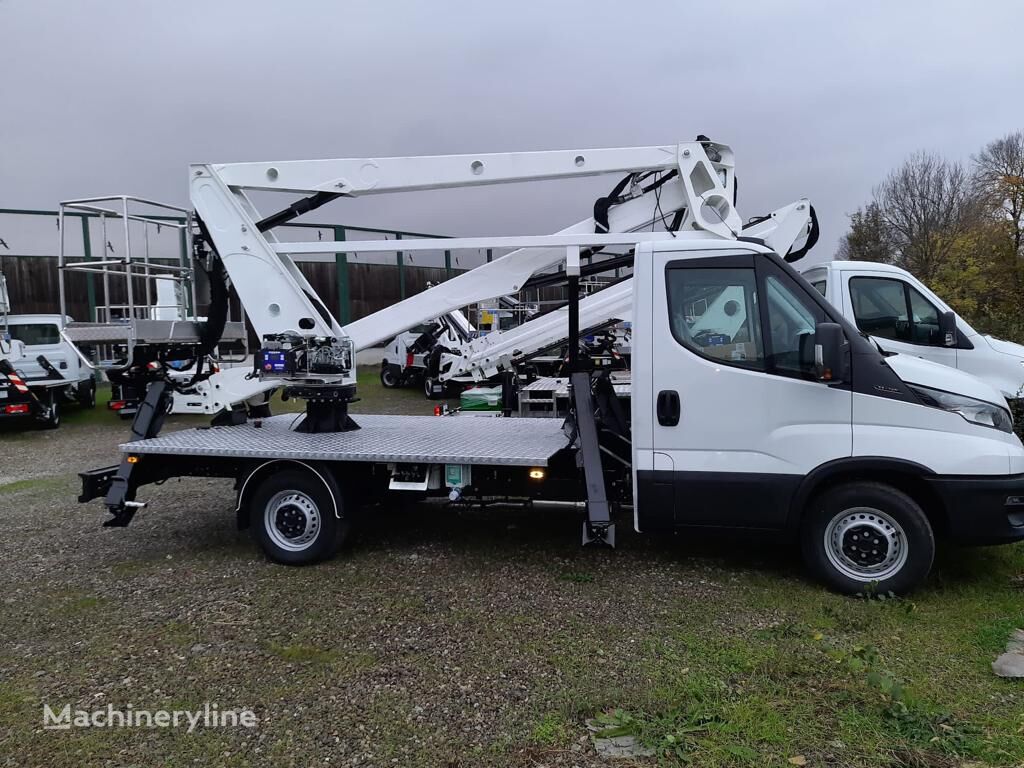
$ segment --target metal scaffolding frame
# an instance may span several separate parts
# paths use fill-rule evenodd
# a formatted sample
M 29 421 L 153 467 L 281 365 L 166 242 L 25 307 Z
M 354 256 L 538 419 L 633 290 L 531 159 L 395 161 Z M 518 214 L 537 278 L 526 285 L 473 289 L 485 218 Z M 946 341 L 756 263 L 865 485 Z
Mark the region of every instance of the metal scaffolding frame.
M 395 239 L 412 238 L 442 238 L 446 236 L 419 232 L 342 224 L 329 224 L 306 222 L 290 222 L 281 228 L 315 229 L 330 231 L 335 242 L 346 242 L 351 232 L 392 235 Z M 338 295 L 337 311 L 339 322 L 343 325 L 351 322 L 350 283 L 347 269 L 349 261 L 347 252 L 334 253 L 336 269 L 336 287 Z M 90 220 L 111 215 L 112 211 L 80 210 L 64 211 L 64 217 L 69 219 L 76 218 L 80 220 L 83 255 L 71 259 L 96 262 L 88 266 L 100 268 L 102 259 L 94 259 L 89 224 Z M 180 253 L 187 258 L 190 247 L 184 226 L 187 219 L 186 215 L 153 214 L 144 217 L 150 221 L 181 227 Z M 60 225 L 60 210 L 0 208 L 0 215 L 49 217 L 57 220 L 63 237 L 66 228 Z M 97 294 L 95 273 L 80 268 L 86 275 L 87 297 L 91 322 L 97 322 Z M 406 262 L 403 253 L 398 251 L 395 262 L 398 268 L 400 297 L 406 298 L 405 273 Z M 451 251 L 444 250 L 445 279 L 450 279 L 454 274 Z M 0 253 L 0 255 L 15 258 L 22 257 L 59 258 L 52 254 Z M 151 263 L 150 268 L 154 269 L 159 266 Z M 184 209 L 175 209 L 188 214 Z M 487 261 L 492 256 L 488 252 Z

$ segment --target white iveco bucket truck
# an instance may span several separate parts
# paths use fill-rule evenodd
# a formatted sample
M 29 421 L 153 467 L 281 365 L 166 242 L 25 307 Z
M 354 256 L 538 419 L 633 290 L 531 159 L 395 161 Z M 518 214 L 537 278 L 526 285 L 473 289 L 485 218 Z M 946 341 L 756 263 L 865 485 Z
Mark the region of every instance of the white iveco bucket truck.
M 782 226 L 765 227 L 760 237 L 744 229 L 736 209 L 733 155 L 729 147 L 700 138 L 680 145 L 479 155 L 194 165 L 189 172 L 197 225 L 195 253 L 209 272 L 230 282 L 263 342 L 258 371 L 307 401 L 306 413 L 157 436 L 168 393 L 155 331 L 136 350 L 132 369 L 149 390 L 119 464 L 83 473 L 83 501 L 103 496 L 114 526 L 125 526 L 143 504 L 135 499 L 140 486 L 179 476 L 224 476 L 236 480 L 238 524 L 251 527 L 268 556 L 283 563 L 306 564 L 332 556 L 351 529 L 356 504 L 399 490 L 447 499 L 455 507 L 511 502 L 580 509 L 586 542 L 614 544 L 615 518 L 630 508 L 637 531 L 666 534 L 694 526 L 774 530 L 800 537 L 806 562 L 817 576 L 841 591 L 912 589 L 929 573 L 938 535 L 985 544 L 1024 539 L 1024 453 L 1002 400 L 990 387 L 963 373 L 920 361 L 897 368 L 800 277 L 771 246 Z M 280 243 L 271 228 L 339 197 L 609 174 L 627 174 L 589 219 L 556 235 L 400 241 L 400 250 L 513 248 L 509 254 L 342 329 L 294 266 L 290 253 L 394 250 L 395 242 Z M 567 317 L 573 409 L 564 426 L 554 419 L 478 418 L 347 414 L 356 387 L 353 351 L 476 300 L 517 293 L 535 274 L 563 264 L 569 293 Z M 580 253 L 610 246 L 633 248 L 633 356 L 631 410 L 624 413 L 606 378 L 578 368 Z M 263 218 L 247 196 L 252 189 L 308 194 L 285 210 Z M 178 328 L 167 344 L 209 344 L 210 328 Z M 699 319 L 713 305 L 719 306 L 729 325 L 710 328 Z M 640 220 L 666 222 L 666 232 L 640 231 Z

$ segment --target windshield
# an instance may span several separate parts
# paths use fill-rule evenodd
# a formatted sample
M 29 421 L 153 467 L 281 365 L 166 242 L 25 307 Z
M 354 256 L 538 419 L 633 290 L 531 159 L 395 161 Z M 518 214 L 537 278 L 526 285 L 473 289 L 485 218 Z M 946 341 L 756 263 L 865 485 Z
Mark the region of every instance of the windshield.
M 60 339 L 58 325 L 51 323 L 10 323 L 9 331 L 12 338 L 20 341 L 27 346 L 40 345 L 50 345 L 59 343 Z

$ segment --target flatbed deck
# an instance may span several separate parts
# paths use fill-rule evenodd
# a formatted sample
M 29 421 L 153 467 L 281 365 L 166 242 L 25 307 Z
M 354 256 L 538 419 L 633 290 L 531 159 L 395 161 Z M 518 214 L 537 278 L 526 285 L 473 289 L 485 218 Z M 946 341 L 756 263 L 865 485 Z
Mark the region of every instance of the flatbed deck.
M 190 429 L 120 445 L 121 453 L 333 461 L 472 464 L 476 465 L 547 466 L 550 459 L 569 444 L 560 419 L 545 420 L 506 418 L 492 418 L 488 429 L 481 429 L 481 419 L 460 417 L 353 414 L 353 418 L 361 429 L 344 432 L 311 434 L 296 432 L 291 428 L 299 423 L 301 414 L 285 414 L 264 419 L 260 428 L 250 422 L 243 425 Z

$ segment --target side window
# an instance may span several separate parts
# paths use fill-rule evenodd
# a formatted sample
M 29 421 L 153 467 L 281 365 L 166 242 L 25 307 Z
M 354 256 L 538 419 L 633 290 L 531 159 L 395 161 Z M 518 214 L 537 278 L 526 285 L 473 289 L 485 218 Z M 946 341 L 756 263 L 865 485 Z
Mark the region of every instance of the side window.
M 735 366 L 757 370 L 765 369 L 764 348 L 761 336 L 755 273 L 752 268 L 708 268 L 670 268 L 667 272 L 667 290 L 670 328 L 676 340 L 684 346 L 704 356 Z
M 30 324 L 10 324 L 9 329 L 12 338 L 20 341 L 27 346 L 56 344 L 60 342 L 59 328 L 56 324 L 40 323 Z
M 924 345 L 939 346 L 944 346 L 944 340 L 939 330 L 939 310 L 915 288 L 907 285 L 911 315 L 911 331 L 912 343 Z
M 820 280 L 812 283 L 812 287 L 820 293 L 824 297 L 826 294 L 827 280 Z
M 768 320 L 770 331 L 770 369 L 776 372 L 810 376 L 814 374 L 814 336 L 816 324 L 825 320 L 824 312 L 804 296 L 794 291 L 780 278 L 770 274 L 765 281 Z
M 903 282 L 896 279 L 867 277 L 854 277 L 849 281 L 850 292 L 856 324 L 861 331 L 870 335 L 911 343 L 910 319 Z

